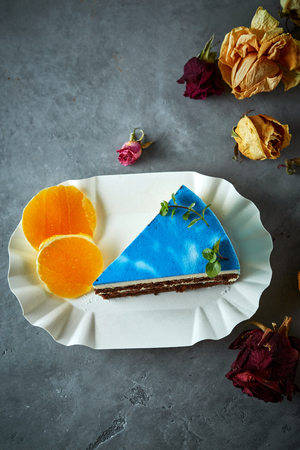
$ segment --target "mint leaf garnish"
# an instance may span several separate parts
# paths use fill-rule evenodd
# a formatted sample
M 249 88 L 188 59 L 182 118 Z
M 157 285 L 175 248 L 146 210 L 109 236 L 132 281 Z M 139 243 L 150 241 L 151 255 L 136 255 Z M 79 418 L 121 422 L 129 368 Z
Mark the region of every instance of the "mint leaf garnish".
M 209 261 L 214 257 L 215 253 L 213 249 L 207 248 L 204 251 L 203 249 L 202 256 Z
M 182 216 L 183 220 L 187 221 L 188 220 L 191 213 L 193 213 L 200 217 L 195 219 L 194 219 L 189 223 L 188 228 L 196 224 L 199 220 L 203 220 L 205 224 L 209 227 L 209 225 L 206 221 L 204 217 L 204 216 L 206 209 L 210 207 L 210 205 L 205 206 L 205 208 L 203 209 L 201 214 L 197 212 L 194 208 L 196 204 L 194 201 L 191 205 L 187 206 L 178 205 L 174 194 L 172 194 L 172 199 L 174 203 L 174 205 L 170 205 L 165 201 L 161 202 L 161 204 L 160 215 L 165 216 L 167 215 L 170 208 L 172 209 L 171 217 L 173 217 L 175 213 L 178 208 L 184 209 L 188 210 Z
M 167 202 L 165 201 L 164 200 L 161 204 L 160 214 L 163 216 L 166 216 L 168 213 L 169 206 Z
M 183 214 L 182 218 L 184 219 L 182 220 L 188 220 L 190 213 L 190 211 L 187 211 L 187 212 Z
M 219 253 L 220 239 L 214 244 L 213 249 L 213 250 L 215 253 Z
M 214 263 L 208 262 L 206 266 L 206 274 L 207 274 L 209 278 L 213 278 L 217 276 L 220 273 L 221 269 L 221 265 L 218 259 Z
M 193 220 L 189 223 L 188 228 L 189 228 L 194 225 L 194 224 L 200 220 L 202 219 L 195 219 Z
M 220 238 L 213 246 L 213 248 L 207 248 L 203 250 L 202 255 L 208 262 L 206 265 L 206 273 L 209 278 L 213 278 L 217 276 L 220 272 L 221 270 L 221 266 L 220 259 L 228 259 L 223 257 L 219 254 Z

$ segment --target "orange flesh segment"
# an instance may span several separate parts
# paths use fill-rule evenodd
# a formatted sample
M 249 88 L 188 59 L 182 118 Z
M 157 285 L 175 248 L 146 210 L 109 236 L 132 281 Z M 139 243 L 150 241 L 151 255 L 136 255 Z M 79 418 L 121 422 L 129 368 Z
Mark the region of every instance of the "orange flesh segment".
M 37 257 L 37 272 L 40 278 L 52 293 L 65 298 L 76 298 L 88 292 L 91 288 L 93 283 L 103 270 L 103 260 L 101 252 L 91 238 L 85 235 L 66 235 L 64 236 L 54 236 L 43 243 Z
M 42 242 L 46 239 L 56 235 L 62 235 L 83 233 L 92 237 L 96 226 L 96 212 L 90 200 L 79 190 L 74 186 L 65 186 L 61 185 L 51 187 L 40 191 L 27 205 L 24 210 L 22 220 L 22 225 L 25 236 L 31 245 L 37 250 Z

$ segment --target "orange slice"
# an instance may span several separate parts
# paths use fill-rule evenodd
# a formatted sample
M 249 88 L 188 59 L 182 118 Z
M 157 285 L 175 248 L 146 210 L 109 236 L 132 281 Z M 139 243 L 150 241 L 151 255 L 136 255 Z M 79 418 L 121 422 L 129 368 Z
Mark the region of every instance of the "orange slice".
M 65 298 L 75 298 L 88 292 L 91 288 L 93 283 L 101 273 L 103 269 L 103 259 L 100 251 L 90 236 L 79 234 L 77 235 L 65 235 L 53 236 L 42 243 L 40 250 L 37 256 L 37 272 L 40 279 L 52 293 Z
M 96 226 L 96 212 L 90 200 L 78 189 L 74 186 L 65 186 L 61 185 L 47 188 L 41 191 L 28 203 L 23 212 L 22 221 L 22 225 L 25 236 L 31 245 L 37 250 L 42 242 L 46 239 L 56 235 L 62 235 L 84 233 L 92 237 Z

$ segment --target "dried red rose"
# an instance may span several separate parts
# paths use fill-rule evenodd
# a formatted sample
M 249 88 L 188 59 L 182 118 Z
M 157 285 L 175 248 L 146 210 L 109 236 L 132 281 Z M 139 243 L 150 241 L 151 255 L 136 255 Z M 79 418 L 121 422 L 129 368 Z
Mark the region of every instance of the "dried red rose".
M 265 401 L 274 403 L 282 401 L 285 395 L 290 402 L 294 393 L 299 390 L 295 383 L 295 378 L 300 355 L 300 340 L 295 337 L 288 336 L 288 330 L 292 320 L 292 317 L 286 317 L 278 330 L 275 323 L 273 325 L 274 331 L 258 323 L 254 322 L 260 329 L 249 330 L 242 332 L 236 340 L 230 345 L 229 349 L 240 349 L 238 356 L 231 366 L 231 370 L 225 376 L 232 381 L 234 386 L 242 389 L 242 391 L 248 395 Z
M 205 99 L 209 96 L 214 95 L 220 95 L 224 90 L 222 82 L 222 78 L 218 68 L 215 62 L 216 53 L 210 52 L 211 46 L 214 36 L 213 36 L 199 55 L 190 59 L 184 66 L 184 74 L 176 83 L 182 84 L 186 83 L 186 89 L 183 95 L 192 99 Z

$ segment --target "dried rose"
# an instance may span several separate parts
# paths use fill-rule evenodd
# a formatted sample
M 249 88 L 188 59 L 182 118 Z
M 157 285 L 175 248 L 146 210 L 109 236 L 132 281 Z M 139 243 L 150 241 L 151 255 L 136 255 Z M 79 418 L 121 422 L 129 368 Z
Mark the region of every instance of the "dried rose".
M 186 81 L 186 89 L 183 95 L 192 99 L 205 99 L 209 96 L 214 95 L 220 95 L 224 90 L 220 73 L 215 61 L 216 53 L 210 51 L 214 37 L 213 35 L 200 54 L 196 57 L 191 58 L 184 66 L 184 75 L 176 82 L 183 85 Z
M 294 166 L 300 166 L 300 157 L 296 158 L 290 159 L 285 159 L 285 164 L 280 164 L 279 163 L 278 168 L 283 167 L 287 168 L 286 169 L 287 174 L 292 175 L 296 172 L 296 168 L 295 170 Z
M 239 151 L 247 157 L 254 160 L 275 159 L 279 157 L 282 149 L 289 145 L 291 138 L 288 125 L 283 125 L 273 118 L 265 115 L 260 114 L 258 115 L 250 116 L 244 115 L 240 120 L 232 132 L 232 136 L 235 140 Z
M 283 396 L 287 396 L 287 400 L 292 400 L 292 395 L 299 390 L 295 383 L 296 372 L 300 356 L 300 340 L 295 337 L 288 336 L 288 332 L 292 319 L 291 317 L 286 317 L 278 330 L 276 324 L 273 324 L 273 330 L 253 321 L 260 329 L 249 330 L 242 332 L 236 340 L 230 345 L 229 349 L 241 349 L 237 357 L 231 366 L 231 370 L 225 376 L 232 381 L 234 386 L 242 389 L 243 393 L 262 400 L 275 403 L 283 400 Z
M 282 11 L 278 13 L 281 18 L 285 17 L 289 18 L 298 26 L 300 26 L 300 0 L 280 0 L 280 4 L 282 8 Z
M 140 131 L 142 135 L 139 139 L 136 139 L 135 131 L 138 129 L 136 127 L 133 132 L 130 136 L 130 140 L 124 143 L 120 150 L 116 150 L 119 154 L 118 160 L 122 165 L 127 166 L 132 164 L 136 162 L 142 153 L 142 149 L 149 147 L 153 141 L 143 144 L 142 145 L 142 141 L 144 137 L 144 133 L 142 129 Z
M 298 85 L 300 81 L 300 65 L 298 68 L 292 71 L 287 69 L 284 67 L 283 66 L 283 71 L 282 80 L 285 85 L 285 91 L 289 89 Z M 300 41 L 298 41 L 299 43 L 300 45 Z
M 281 79 L 285 86 L 285 91 L 295 86 L 300 82 L 300 42 L 293 39 L 290 33 L 284 33 L 283 29 L 278 27 L 279 22 L 275 19 L 265 10 L 260 6 L 252 20 L 250 28 L 244 27 L 235 28 L 229 33 L 225 37 L 221 47 L 219 61 L 219 67 L 224 81 L 232 88 L 232 92 L 236 98 L 241 99 L 248 98 L 257 93 L 271 91 L 276 88 Z

